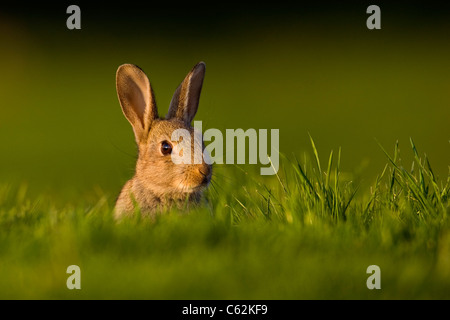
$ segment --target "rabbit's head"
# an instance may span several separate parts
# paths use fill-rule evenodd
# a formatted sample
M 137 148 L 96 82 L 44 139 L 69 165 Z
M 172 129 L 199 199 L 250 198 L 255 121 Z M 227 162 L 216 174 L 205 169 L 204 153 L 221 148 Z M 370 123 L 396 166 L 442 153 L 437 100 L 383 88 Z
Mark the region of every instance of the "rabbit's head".
M 201 133 L 194 131 L 191 123 L 197 111 L 205 70 L 205 64 L 201 61 L 190 71 L 173 95 L 166 118 L 159 118 L 155 100 L 151 85 L 146 75 L 139 67 L 129 64 L 124 64 L 117 69 L 116 84 L 118 96 L 124 115 L 132 125 L 139 152 L 136 168 L 135 182 L 138 186 L 139 192 L 150 192 L 157 196 L 172 199 L 184 199 L 188 196 L 199 196 L 203 190 L 210 182 L 212 170 L 211 165 L 205 162 L 203 157 L 204 147 Z M 184 129 L 191 139 L 181 138 L 176 141 L 172 141 L 173 134 L 176 129 Z M 193 161 L 175 162 L 173 155 L 181 156 L 189 150 Z

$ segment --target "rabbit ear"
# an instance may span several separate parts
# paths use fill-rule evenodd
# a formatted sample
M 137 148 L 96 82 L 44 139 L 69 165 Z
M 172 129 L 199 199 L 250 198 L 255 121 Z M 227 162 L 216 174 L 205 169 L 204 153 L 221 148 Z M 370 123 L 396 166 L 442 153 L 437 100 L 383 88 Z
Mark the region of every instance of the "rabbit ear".
M 150 129 L 152 123 L 158 116 L 156 104 L 153 92 L 149 81 L 145 73 L 137 66 L 130 64 L 124 64 L 119 67 L 116 74 L 116 87 L 119 100 L 122 110 L 125 116 L 131 124 L 135 134 L 136 140 L 138 144 L 143 140 L 145 140 Z
M 172 98 L 166 119 L 177 118 L 184 121 L 188 125 L 191 123 L 197 111 L 206 67 L 204 62 L 199 62 L 188 74 L 180 85 L 176 90 Z

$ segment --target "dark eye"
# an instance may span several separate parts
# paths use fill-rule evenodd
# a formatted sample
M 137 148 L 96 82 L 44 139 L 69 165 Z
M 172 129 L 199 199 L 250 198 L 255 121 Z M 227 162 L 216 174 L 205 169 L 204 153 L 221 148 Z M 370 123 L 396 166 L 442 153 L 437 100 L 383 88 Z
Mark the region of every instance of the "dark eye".
M 172 145 L 167 141 L 163 141 L 161 144 L 161 151 L 163 155 L 167 155 L 171 154 L 172 150 Z

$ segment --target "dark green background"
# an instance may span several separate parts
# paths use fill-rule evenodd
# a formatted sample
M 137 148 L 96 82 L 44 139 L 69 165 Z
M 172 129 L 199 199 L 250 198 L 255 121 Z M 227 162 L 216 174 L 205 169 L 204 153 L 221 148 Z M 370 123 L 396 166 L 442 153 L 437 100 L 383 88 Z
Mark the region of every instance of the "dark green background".
M 324 160 L 330 150 L 342 147 L 341 169 L 369 185 L 387 162 L 375 139 L 390 151 L 399 139 L 405 167 L 410 167 L 409 136 L 414 139 L 420 153 L 426 152 L 435 170 L 444 180 L 448 172 L 450 120 L 450 20 L 449 7 L 438 3 L 402 2 L 390 3 L 361 1 L 342 4 L 320 3 L 315 5 L 274 3 L 253 5 L 235 3 L 180 6 L 176 3 L 158 7 L 130 2 L 120 4 L 108 3 L 94 5 L 80 2 L 82 30 L 67 30 L 65 9 L 72 3 L 4 6 L 0 11 L 0 111 L 0 183 L 27 183 L 31 190 L 51 189 L 64 198 L 89 194 L 98 187 L 114 197 L 126 179 L 132 175 L 135 158 L 135 148 L 131 127 L 121 113 L 115 90 L 115 71 L 121 63 L 134 63 L 143 68 L 149 76 L 155 91 L 161 115 L 165 115 L 172 94 L 187 72 L 199 61 L 206 61 L 207 71 L 197 119 L 202 120 L 205 128 L 280 128 L 280 149 L 285 155 L 310 153 L 308 132 L 313 137 Z M 366 9 L 372 3 L 381 7 L 382 30 L 366 29 Z

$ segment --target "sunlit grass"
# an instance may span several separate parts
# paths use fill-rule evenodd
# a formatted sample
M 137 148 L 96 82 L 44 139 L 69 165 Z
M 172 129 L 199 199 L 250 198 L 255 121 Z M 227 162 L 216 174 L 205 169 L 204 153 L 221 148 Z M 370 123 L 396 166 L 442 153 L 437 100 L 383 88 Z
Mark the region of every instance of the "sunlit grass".
M 270 178 L 260 176 L 242 169 L 216 166 L 212 184 L 206 195 L 207 202 L 203 207 L 188 213 L 170 212 L 148 219 L 137 216 L 118 222 L 114 221 L 112 214 L 114 199 L 98 190 L 87 200 L 81 197 L 70 203 L 61 204 L 52 194 L 45 193 L 32 197 L 28 196 L 26 186 L 2 184 L 0 190 L 0 297 L 5 298 L 137 298 L 160 299 L 289 299 L 314 298 L 449 298 L 450 273 L 449 250 L 450 246 L 449 213 L 449 179 L 440 182 L 434 174 L 429 159 L 421 156 L 411 139 L 411 149 L 415 159 L 411 169 L 406 169 L 400 161 L 400 147 L 396 144 L 392 155 L 386 150 L 387 163 L 370 189 L 364 190 L 353 183 L 351 174 L 340 171 L 341 151 L 331 152 L 324 163 L 311 137 L 312 157 L 297 158 L 285 156 L 278 175 Z M 82 273 L 82 289 L 78 291 L 66 289 L 66 268 L 73 264 L 79 265 Z M 366 268 L 373 264 L 379 265 L 382 273 L 382 290 L 369 290 L 366 286 Z

